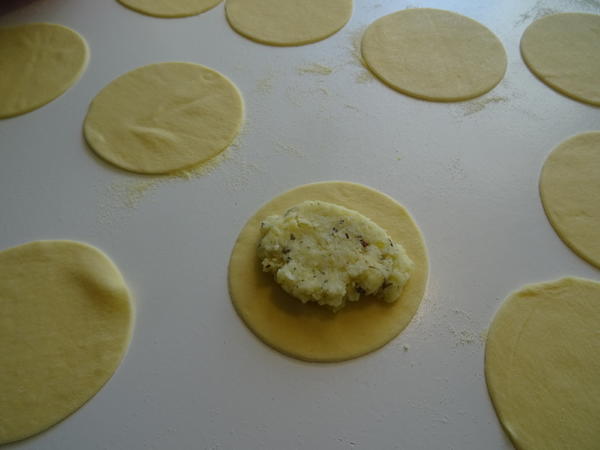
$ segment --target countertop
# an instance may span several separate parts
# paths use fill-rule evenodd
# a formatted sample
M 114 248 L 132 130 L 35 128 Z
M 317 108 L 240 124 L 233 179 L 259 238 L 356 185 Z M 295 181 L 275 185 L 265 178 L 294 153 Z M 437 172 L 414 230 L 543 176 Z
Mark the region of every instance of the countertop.
M 324 41 L 300 47 L 273 47 L 255 43 L 235 33 L 226 22 L 223 3 L 204 14 L 183 19 L 162 19 L 141 15 L 112 0 L 38 0 L 0 16 L 0 25 L 45 21 L 71 26 L 86 38 L 92 51 L 89 66 L 80 81 L 62 96 L 36 111 L 0 122 L 0 249 L 33 240 L 61 238 L 84 241 L 103 249 L 119 267 L 134 294 L 137 307 L 136 327 L 129 352 L 113 377 L 95 397 L 66 420 L 35 437 L 3 448 L 10 449 L 353 449 L 494 450 L 512 448 L 497 419 L 487 393 L 483 371 L 485 333 L 494 314 L 506 296 L 523 285 L 573 275 L 600 281 L 600 271 L 579 258 L 559 239 L 546 218 L 538 194 L 538 175 L 548 153 L 571 135 L 600 128 L 600 109 L 565 97 L 539 81 L 525 66 L 518 51 L 521 34 L 536 17 L 555 11 L 600 12 L 600 1 L 505 0 L 494 2 L 462 1 L 355 1 L 354 14 L 344 29 Z M 231 249 L 243 224 L 265 201 L 297 185 L 325 180 L 345 180 L 364 184 L 390 195 L 407 208 L 423 231 L 430 258 L 430 277 L 426 295 L 415 318 L 398 338 L 370 355 L 339 364 L 310 364 L 285 357 L 257 340 L 232 309 L 227 288 L 227 265 Z M 161 61 L 193 61 L 223 72 L 239 86 L 246 103 L 246 125 L 237 142 L 214 163 L 188 178 L 138 176 L 109 166 L 89 151 L 82 136 L 82 123 L 91 99 L 112 79 L 138 66 Z M 432 103 L 408 97 L 386 87 L 359 64 L 356 46 L 365 27 L 380 16 L 411 6 L 442 8 L 466 15 L 489 27 L 502 41 L 509 57 L 506 76 L 496 88 L 478 99 L 459 103 Z

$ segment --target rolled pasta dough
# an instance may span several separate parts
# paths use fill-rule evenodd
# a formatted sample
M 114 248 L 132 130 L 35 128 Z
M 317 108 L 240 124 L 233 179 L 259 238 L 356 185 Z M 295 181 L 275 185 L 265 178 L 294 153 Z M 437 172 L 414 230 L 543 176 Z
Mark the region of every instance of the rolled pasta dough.
M 497 414 L 504 428 L 517 448 L 521 450 L 562 449 L 596 450 L 600 441 L 600 428 L 597 423 L 600 413 L 600 283 L 577 278 L 564 278 L 558 281 L 529 285 L 508 297 L 495 316 L 488 333 L 485 352 L 485 371 L 487 386 Z
M 418 308 L 425 291 L 428 274 L 428 260 L 424 241 L 419 229 L 407 211 L 391 198 L 386 195 L 362 185 L 344 182 L 324 182 L 300 186 L 277 197 L 265 204 L 245 225 L 239 235 L 232 252 L 229 267 L 229 288 L 234 307 L 247 326 L 262 340 L 275 349 L 293 357 L 310 361 L 327 362 L 351 359 L 376 350 L 397 336 L 408 324 Z M 262 271 L 257 252 L 260 235 L 260 222 L 268 216 L 282 213 L 291 207 L 306 200 L 318 200 L 337 204 L 364 214 L 388 232 L 392 239 L 403 246 L 414 265 L 409 281 L 404 287 L 400 299 L 392 303 L 381 302 L 367 297 L 348 305 L 336 313 L 327 308 L 312 304 L 304 304 L 286 294 L 275 282 L 270 275 Z
M 100 251 L 88 245 L 70 241 L 39 241 L 0 251 L 0 444 L 26 438 L 42 431 L 62 420 L 82 406 L 106 383 L 118 366 L 127 349 L 133 324 L 133 308 L 130 295 L 123 279 L 115 265 Z
M 62 94 L 77 81 L 86 68 L 89 57 L 89 49 L 83 37 L 75 31 L 62 25 L 47 23 L 34 23 L 23 25 L 0 28 L 0 119 L 27 113 L 48 103 Z

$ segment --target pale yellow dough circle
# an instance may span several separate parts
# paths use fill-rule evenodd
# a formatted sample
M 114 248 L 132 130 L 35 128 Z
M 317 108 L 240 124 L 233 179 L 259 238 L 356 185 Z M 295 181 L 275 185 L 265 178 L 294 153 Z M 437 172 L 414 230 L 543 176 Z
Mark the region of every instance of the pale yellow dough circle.
M 600 269 L 600 132 L 591 132 L 578 135 L 567 140 L 554 149 L 545 162 L 540 177 L 540 194 L 547 217 L 560 238 L 577 254 Z
M 378 19 L 367 28 L 362 39 L 362 56 L 369 69 L 384 82 L 391 87 L 405 94 L 422 99 L 436 101 L 458 101 L 477 97 L 487 92 L 497 85 L 503 77 L 506 69 L 506 55 L 502 43 L 488 28 L 470 18 L 448 11 L 425 8 L 417 8 L 396 12 Z
M 348 21 L 352 14 L 353 0 L 226 0 L 225 7 L 227 19 L 234 30 L 248 38 L 264 44 L 284 46 L 302 45 L 322 40 L 339 31 Z
M 62 420 L 82 406 L 105 384 L 117 368 L 127 349 L 133 324 L 132 302 L 124 281 L 115 265 L 100 251 L 88 245 L 70 241 L 39 241 L 0 251 L 0 444 L 26 438 L 42 431 Z
M 428 273 L 428 258 L 423 238 L 418 227 L 404 207 L 386 195 L 362 185 L 344 182 L 323 182 L 300 186 L 273 199 L 263 206 L 245 225 L 239 235 L 231 255 L 229 267 L 229 289 L 234 307 L 247 326 L 263 341 L 275 349 L 290 356 L 308 361 L 325 362 L 348 360 L 376 350 L 397 336 L 408 324 L 416 312 L 426 289 Z M 368 217 L 388 232 L 393 240 L 402 245 L 414 263 L 414 268 L 400 298 L 395 303 L 386 303 L 368 297 L 349 304 L 335 314 L 328 308 L 309 303 L 304 304 L 285 293 L 268 273 L 262 272 L 257 250 L 260 237 L 260 224 L 267 216 L 284 213 L 287 209 L 306 200 L 318 200 L 337 204 L 356 211 Z
M 600 106 L 600 15 L 577 13 L 561 13 L 544 17 L 536 21 L 525 30 L 520 43 L 522 57 L 529 68 L 540 80 L 561 93 L 580 101 Z
M 561 280 L 527 286 L 508 297 L 494 318 L 488 334 L 485 352 L 485 370 L 487 386 L 499 419 L 516 447 L 521 450 L 558 449 L 597 450 L 600 439 L 598 420 L 600 413 L 600 283 L 576 278 L 565 278 Z
M 92 101 L 84 125 L 84 133 L 87 141 L 93 150 L 106 161 L 129 171 L 151 174 L 169 173 L 202 163 L 217 155 L 230 145 L 239 132 L 243 121 L 244 109 L 242 97 L 235 85 L 222 74 L 201 65 L 181 62 L 168 62 L 140 67 L 121 76 L 104 88 Z
M 141 13 L 157 17 L 168 18 L 185 17 L 200 14 L 214 7 L 223 0 L 117 0 L 118 2 L 131 9 Z
M 0 28 L 0 119 L 27 113 L 48 103 L 62 94 L 78 80 L 86 68 L 89 57 L 89 50 L 84 38 L 75 31 L 61 25 L 46 23 L 35 23 L 23 25 Z

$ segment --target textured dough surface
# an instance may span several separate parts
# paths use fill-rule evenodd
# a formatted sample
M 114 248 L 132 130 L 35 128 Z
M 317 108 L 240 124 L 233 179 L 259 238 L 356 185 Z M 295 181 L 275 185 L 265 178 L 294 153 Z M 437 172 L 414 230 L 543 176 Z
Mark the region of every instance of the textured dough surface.
M 425 245 L 419 229 L 407 211 L 390 197 L 365 186 L 344 182 L 323 182 L 300 186 L 273 199 L 263 206 L 246 224 L 238 237 L 231 255 L 229 267 L 229 289 L 235 309 L 246 324 L 260 339 L 277 350 L 303 360 L 326 362 L 346 360 L 360 356 L 380 348 L 399 334 L 408 324 L 416 312 L 426 289 L 428 273 L 428 260 Z M 302 304 L 284 292 L 272 279 L 270 275 L 262 272 L 257 253 L 260 236 L 260 222 L 269 216 L 282 213 L 294 205 L 306 200 L 318 200 L 337 204 L 355 210 L 368 217 L 389 233 L 393 240 L 401 244 L 414 264 L 414 268 L 399 300 L 393 303 L 386 303 L 370 298 L 351 303 L 336 313 L 315 304 Z
M 88 47 L 83 37 L 73 30 L 57 24 L 41 23 L 30 24 L 0 28 L 0 118 L 5 118 L 29 112 L 50 102 L 62 94 L 77 81 L 86 68 L 89 57 Z
M 540 177 L 540 194 L 547 217 L 560 238 L 577 254 L 600 269 L 600 132 L 591 132 L 575 136 L 567 140 L 554 149 L 545 162 Z
M 87 245 L 70 241 L 39 241 L 0 251 L 0 444 L 26 438 L 42 431 L 62 420 L 83 405 L 106 383 L 116 369 L 125 353 L 129 342 L 133 319 L 132 305 L 126 285 L 117 268 L 103 253 Z
M 521 53 L 525 62 L 531 71 L 542 81 L 559 92 L 577 100 L 595 105 L 600 105 L 600 15 L 577 13 L 563 13 L 546 16 L 536 21 L 525 30 L 521 40 Z
M 171 62 L 143 66 L 121 76 L 105 87 L 92 101 L 84 125 L 84 133 L 87 141 L 93 150 L 105 160 L 121 168 L 135 172 L 152 174 L 169 173 L 204 162 L 217 155 L 230 145 L 239 132 L 243 121 L 244 107 L 242 98 L 237 88 L 228 78 L 209 68 L 191 63 Z
M 515 445 L 519 450 L 554 449 L 596 450 L 600 441 L 600 428 L 597 421 L 600 416 L 600 306 L 600 283 L 576 278 L 565 278 L 561 280 L 527 286 L 509 297 L 496 314 L 488 333 L 485 354 L 485 370 L 487 386 L 499 419 Z
M 506 55 L 501 42 L 488 28 L 470 18 L 448 11 L 425 8 L 417 8 L 396 12 L 378 19 L 367 28 L 362 39 L 362 55 L 369 69 L 389 86 L 405 94 L 426 100 L 441 101 L 458 101 L 477 97 L 487 92 L 497 85 L 503 77 L 506 69 Z
M 352 0 L 226 0 L 225 6 L 227 18 L 233 29 L 248 38 L 265 44 L 285 46 L 302 45 L 322 40 L 339 31 L 350 19 L 352 12 Z
M 157 17 L 170 18 L 191 16 L 200 14 L 212 8 L 223 0 L 117 0 L 118 2 L 131 9 L 141 13 Z
M 267 217 L 261 224 L 261 238 L 258 251 L 263 271 L 273 273 L 276 281 L 287 292 L 304 303 L 311 301 L 337 309 L 343 307 L 347 301 L 357 301 L 364 295 L 373 295 L 384 301 L 393 302 L 398 300 L 412 270 L 412 263 L 401 245 L 393 242 L 387 232 L 367 217 L 353 210 L 328 202 L 309 200 L 288 209 L 284 214 Z

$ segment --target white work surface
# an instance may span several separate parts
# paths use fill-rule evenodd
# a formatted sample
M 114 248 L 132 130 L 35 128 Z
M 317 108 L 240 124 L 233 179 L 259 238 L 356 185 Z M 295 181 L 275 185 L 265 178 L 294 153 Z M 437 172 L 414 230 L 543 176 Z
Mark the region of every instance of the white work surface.
M 560 241 L 545 217 L 538 193 L 538 176 L 545 157 L 555 146 L 576 133 L 600 129 L 600 109 L 562 96 L 538 80 L 523 63 L 519 51 L 520 35 L 535 18 L 552 11 L 600 12 L 600 1 L 413 1 L 355 0 L 354 14 L 347 26 L 329 39 L 311 45 L 279 48 L 254 43 L 235 33 L 226 22 L 223 3 L 203 15 L 179 19 L 159 19 L 138 14 L 111 0 L 38 0 L 0 17 L 0 25 L 43 21 L 64 24 L 82 33 L 91 47 L 91 61 L 81 80 L 64 95 L 36 111 L 0 122 L 0 249 L 34 240 L 59 238 L 85 241 L 105 251 L 119 267 L 132 290 L 137 306 L 136 328 L 128 354 L 114 376 L 95 397 L 65 421 L 31 439 L 11 445 L 6 449 L 353 449 L 491 450 L 512 448 L 497 419 L 487 393 L 483 371 L 485 334 L 494 313 L 508 294 L 524 285 L 571 275 L 600 280 L 600 271 L 581 260 Z M 415 318 L 401 335 L 379 351 L 343 364 L 310 364 L 285 357 L 259 341 L 240 320 L 231 305 L 227 288 L 227 266 L 231 249 L 242 226 L 261 204 L 296 185 L 325 180 L 343 180 L 361 183 L 383 191 L 408 208 L 424 234 L 430 258 L 430 276 L 427 293 Z M 204 174 L 188 180 L 137 176 L 104 164 L 85 146 L 81 126 L 90 100 L 111 80 L 138 66 L 163 61 L 197 62 L 223 72 L 239 86 L 246 103 L 246 125 L 237 145 L 225 152 L 225 159 Z M 494 90 L 474 101 L 447 104 L 420 101 L 393 91 L 368 74 L 355 57 L 355 45 L 366 25 L 391 12 L 413 6 L 447 9 L 466 15 L 488 26 L 504 43 L 509 60 L 506 76 Z M 330 75 L 313 73 L 316 63 L 333 69 Z

